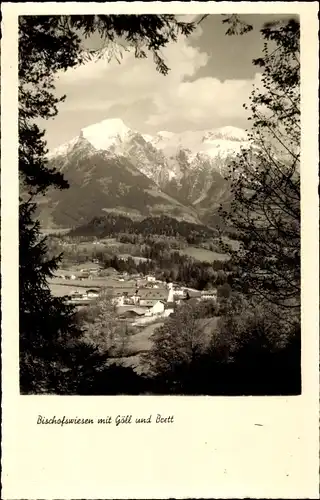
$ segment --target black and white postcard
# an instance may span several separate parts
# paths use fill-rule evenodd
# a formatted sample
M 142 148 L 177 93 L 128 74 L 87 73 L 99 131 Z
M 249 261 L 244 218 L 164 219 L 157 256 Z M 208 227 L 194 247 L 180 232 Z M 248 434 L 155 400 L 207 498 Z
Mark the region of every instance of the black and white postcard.
M 190 498 L 318 498 L 318 327 L 319 323 L 317 89 L 317 4 L 313 2 L 172 2 L 40 3 L 3 4 L 1 89 L 2 219 L 3 486 L 5 499 Z

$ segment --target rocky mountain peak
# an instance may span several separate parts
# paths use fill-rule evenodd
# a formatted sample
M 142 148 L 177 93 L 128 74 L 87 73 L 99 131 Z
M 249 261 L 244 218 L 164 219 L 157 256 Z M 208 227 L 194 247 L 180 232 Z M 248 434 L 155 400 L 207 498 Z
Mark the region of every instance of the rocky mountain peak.
M 124 141 L 131 132 L 130 128 L 127 127 L 121 119 L 117 118 L 113 119 L 108 119 L 81 129 L 81 135 L 91 143 L 93 147 L 99 150 L 107 150 L 113 145 L 118 142 Z
M 130 128 L 119 118 L 104 120 L 81 129 L 79 136 L 50 152 L 48 159 L 67 174 L 71 185 L 73 177 L 77 179 L 77 185 L 83 187 L 89 185 L 103 187 L 104 207 L 115 204 L 118 206 L 125 190 L 127 194 L 121 206 L 127 207 L 130 193 L 130 210 L 135 209 L 135 203 L 139 205 L 139 199 L 134 203 L 133 194 L 137 191 L 131 187 L 135 184 L 146 192 L 146 186 L 151 182 L 148 194 L 149 201 L 151 191 L 163 200 L 157 204 L 164 213 L 168 210 L 168 200 L 164 202 L 166 196 L 170 196 L 170 203 L 175 210 L 182 205 L 195 210 L 199 204 L 211 207 L 211 202 L 216 203 L 227 188 L 224 179 L 224 174 L 233 158 L 243 147 L 248 148 L 251 144 L 244 130 L 230 126 L 213 129 L 178 132 L 160 131 L 155 134 L 144 134 Z M 94 190 L 90 188 L 90 196 L 94 196 Z M 118 186 L 117 179 L 122 182 Z

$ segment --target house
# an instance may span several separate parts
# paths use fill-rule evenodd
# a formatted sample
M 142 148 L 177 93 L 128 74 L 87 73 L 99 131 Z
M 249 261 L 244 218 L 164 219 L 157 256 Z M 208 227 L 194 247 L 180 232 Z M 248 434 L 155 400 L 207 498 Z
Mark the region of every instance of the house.
M 142 305 L 144 300 L 154 300 L 167 301 L 168 297 L 168 290 L 165 288 L 150 289 L 148 288 L 142 288 L 138 290 L 138 295 L 140 299 L 140 304 Z
M 134 305 L 137 301 L 134 300 L 136 289 L 133 287 L 120 286 L 122 287 L 110 288 L 109 287 L 109 291 L 112 296 L 112 303 L 116 305 L 122 305 L 129 304 Z
M 146 278 L 148 282 L 155 282 L 156 280 L 157 279 L 153 276 L 147 276 Z
M 120 319 L 131 318 L 141 317 L 145 315 L 147 309 L 138 307 L 130 306 L 121 306 L 117 308 L 117 312 L 118 316 Z
M 93 271 L 89 271 L 89 275 L 88 277 L 90 280 L 93 279 L 97 278 L 99 276 L 100 272 L 99 270 L 91 270 Z
M 95 298 L 99 296 L 99 291 L 94 289 L 90 289 L 86 291 L 87 297 L 90 298 Z
M 188 289 L 187 291 L 186 289 L 186 295 L 184 300 L 194 299 L 199 300 L 201 300 L 201 292 L 197 290 L 192 290 Z
M 151 314 L 152 315 L 162 314 L 163 313 L 165 309 L 165 305 L 164 302 L 160 301 L 158 301 L 153 304 L 153 305 L 149 310 L 149 311 Z
M 150 308 L 154 306 L 158 301 L 158 299 L 140 299 L 140 306 L 143 307 L 148 307 Z
M 144 316 L 145 312 L 141 312 L 134 309 L 130 309 L 122 313 L 119 317 L 120 319 L 133 318 Z
M 100 269 L 100 265 L 97 263 L 88 263 L 90 262 L 83 264 L 83 266 L 80 270 L 81 274 L 83 272 L 88 272 L 98 270 Z
M 129 299 L 130 299 L 131 302 L 135 304 L 135 305 L 140 304 L 140 298 L 138 294 L 138 289 L 134 294 L 130 295 Z
M 217 290 L 215 289 L 216 290 L 206 291 L 201 292 L 201 300 L 216 300 L 217 298 Z
M 81 280 L 88 279 L 89 277 L 89 273 L 85 272 L 82 273 L 81 271 L 81 274 L 79 278 Z
M 142 304 L 140 300 L 140 307 L 145 307 L 146 309 L 146 315 L 151 316 L 161 314 L 164 312 L 165 306 L 164 302 L 157 300 L 144 300 Z
M 88 298 L 87 294 L 82 291 L 74 290 L 69 296 L 69 300 L 74 303 L 77 302 L 75 303 L 86 301 L 88 300 Z

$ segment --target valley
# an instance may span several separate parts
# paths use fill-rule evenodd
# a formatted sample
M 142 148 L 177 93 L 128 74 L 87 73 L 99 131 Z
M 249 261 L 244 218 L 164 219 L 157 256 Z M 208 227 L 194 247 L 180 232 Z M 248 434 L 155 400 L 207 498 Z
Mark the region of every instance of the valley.
M 229 256 L 220 250 L 219 239 L 214 232 L 201 226 L 194 225 L 165 217 L 145 219 L 139 222 L 120 216 L 110 215 L 104 218 L 95 219 L 92 223 L 69 231 L 45 230 L 50 254 L 55 255 L 63 253 L 63 259 L 59 268 L 49 283 L 53 296 L 66 298 L 68 303 L 76 307 L 77 313 L 81 317 L 99 309 L 101 302 L 109 304 L 111 317 L 115 320 L 120 330 L 118 343 L 125 342 L 120 355 L 117 351 L 110 356 L 109 363 L 114 362 L 123 366 L 131 366 L 138 374 L 144 371 L 142 357 L 150 348 L 152 334 L 166 322 L 167 318 L 175 312 L 176 308 L 188 302 L 216 301 L 221 292 L 225 294 L 230 268 L 228 262 Z M 124 342 L 122 335 L 124 331 L 128 333 Z

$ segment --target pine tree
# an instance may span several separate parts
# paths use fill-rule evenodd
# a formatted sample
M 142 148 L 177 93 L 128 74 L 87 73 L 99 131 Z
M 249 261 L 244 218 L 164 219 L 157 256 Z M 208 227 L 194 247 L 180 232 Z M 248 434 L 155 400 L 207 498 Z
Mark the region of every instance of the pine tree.
M 20 242 L 19 282 L 20 304 L 20 389 L 22 393 L 76 393 L 79 384 L 83 384 L 83 373 L 85 369 L 87 386 L 94 382 L 95 371 L 104 363 L 106 358 L 98 350 L 96 346 L 85 343 L 81 338 L 81 331 L 77 325 L 75 312 L 72 306 L 68 305 L 64 299 L 52 296 L 46 279 L 51 278 L 59 263 L 59 258 L 48 259 L 45 238 L 40 237 L 40 226 L 38 221 L 33 217 L 36 204 L 29 202 L 21 202 L 19 216 Z

